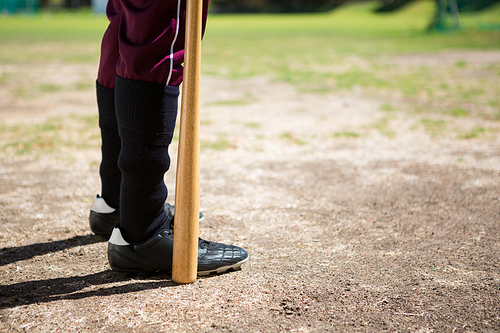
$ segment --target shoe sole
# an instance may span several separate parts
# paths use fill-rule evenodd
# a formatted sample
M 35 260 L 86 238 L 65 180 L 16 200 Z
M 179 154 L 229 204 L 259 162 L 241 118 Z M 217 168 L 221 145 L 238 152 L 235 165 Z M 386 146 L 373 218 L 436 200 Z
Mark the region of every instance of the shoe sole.
M 240 269 L 240 267 L 249 259 L 248 257 L 237 263 L 231 265 L 225 266 L 220 267 L 216 269 L 203 271 L 198 271 L 197 274 L 199 276 L 207 276 L 213 274 L 219 274 L 224 273 L 231 270 L 235 271 Z
M 245 259 L 239 262 L 232 265 L 225 266 L 212 270 L 200 271 L 196 273 L 200 277 L 205 277 L 210 275 L 214 275 L 221 274 L 232 271 L 236 271 L 240 269 L 243 264 L 248 261 L 249 258 L 245 258 Z M 156 275 L 165 271 L 161 270 L 153 271 L 127 270 L 112 268 L 112 270 L 120 276 L 125 277 L 123 278 L 130 277 L 148 277 Z M 170 273 L 172 272 L 167 272 Z

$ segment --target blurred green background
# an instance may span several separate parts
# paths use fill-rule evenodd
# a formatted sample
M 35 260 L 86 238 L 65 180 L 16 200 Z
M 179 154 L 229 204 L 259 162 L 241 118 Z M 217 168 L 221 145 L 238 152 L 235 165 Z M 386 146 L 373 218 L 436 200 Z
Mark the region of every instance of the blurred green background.
M 435 1 L 414 1 L 396 11 L 381 14 L 376 12 L 382 3 L 375 1 L 358 2 L 349 2 L 333 10 L 319 13 L 271 14 L 211 14 L 204 44 L 204 64 L 206 73 L 240 77 L 265 73 L 274 77 L 293 81 L 298 74 L 304 80 L 305 73 L 316 72 L 310 68 L 311 64 L 318 65 L 335 63 L 353 55 L 368 59 L 377 58 L 387 55 L 428 52 L 456 49 L 500 49 L 500 4 L 494 5 L 483 11 L 465 12 L 460 15 L 461 29 L 455 30 L 451 29 L 442 33 L 426 30 L 436 11 Z M 44 10 L 36 14 L 0 15 L 0 59 L 2 63 L 29 61 L 43 61 L 94 62 L 98 59 L 100 39 L 107 25 L 105 15 L 97 14 L 88 9 L 74 10 Z M 323 70 L 317 74 L 326 74 Z
M 412 1 L 394 11 L 384 12 L 379 11 L 385 5 L 379 1 L 348 2 L 328 11 L 301 13 L 253 13 L 211 14 L 203 44 L 202 74 L 232 79 L 264 76 L 271 80 L 290 83 L 300 91 L 320 94 L 361 88 L 366 96 L 402 96 L 411 106 L 409 111 L 448 114 L 459 117 L 474 116 L 500 122 L 500 60 L 494 60 L 499 53 L 473 53 L 478 52 L 494 52 L 500 50 L 500 4 L 496 3 L 483 10 L 460 12 L 460 29 L 428 29 L 436 14 L 436 1 Z M 106 16 L 94 13 L 89 7 L 76 10 L 42 10 L 35 14 L 0 15 L 0 64 L 83 63 L 98 65 L 100 39 L 107 25 Z M 8 89 L 8 81 L 14 77 L 11 73 L 3 72 L 0 77 L 0 89 Z M 388 97 L 384 108 L 389 111 L 397 108 Z M 467 54 L 463 58 L 455 56 L 458 52 Z M 481 61 L 484 56 L 490 57 L 489 61 Z

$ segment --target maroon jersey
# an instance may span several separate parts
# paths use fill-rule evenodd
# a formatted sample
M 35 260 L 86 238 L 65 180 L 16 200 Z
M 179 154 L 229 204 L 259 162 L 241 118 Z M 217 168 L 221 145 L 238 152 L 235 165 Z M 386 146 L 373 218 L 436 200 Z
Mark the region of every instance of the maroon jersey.
M 102 39 L 101 54 L 97 82 L 107 88 L 114 89 L 117 74 L 123 78 L 175 86 L 179 86 L 182 81 L 184 54 L 186 7 L 186 0 L 109 0 L 106 11 L 110 23 Z M 208 0 L 203 0 L 204 6 L 202 31 L 204 31 L 206 23 L 208 8 Z

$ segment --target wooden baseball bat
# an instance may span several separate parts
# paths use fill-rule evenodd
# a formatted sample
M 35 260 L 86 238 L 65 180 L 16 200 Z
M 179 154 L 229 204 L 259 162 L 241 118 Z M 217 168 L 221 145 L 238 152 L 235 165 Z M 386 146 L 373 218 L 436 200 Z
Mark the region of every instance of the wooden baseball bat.
M 197 278 L 199 219 L 200 175 L 200 142 L 199 138 L 200 116 L 200 100 L 199 93 L 201 70 L 201 45 L 203 0 L 187 0 L 186 17 L 186 30 L 184 68 L 179 133 L 178 159 L 177 166 L 175 198 L 174 235 L 172 270 L 172 277 L 175 283 L 193 283 Z

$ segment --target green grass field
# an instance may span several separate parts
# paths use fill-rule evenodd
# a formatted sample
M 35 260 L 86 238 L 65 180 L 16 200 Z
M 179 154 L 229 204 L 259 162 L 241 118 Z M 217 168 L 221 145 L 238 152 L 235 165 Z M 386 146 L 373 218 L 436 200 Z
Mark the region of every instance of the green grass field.
M 316 72 L 313 67 L 335 65 L 354 55 L 367 59 L 378 58 L 386 55 L 431 52 L 453 49 L 500 49 L 500 31 L 482 31 L 478 28 L 482 25 L 500 24 L 500 6 L 482 14 L 464 15 L 462 19 L 465 29 L 459 32 L 447 33 L 426 33 L 426 27 L 433 13 L 433 3 L 429 1 L 421 1 L 398 13 L 382 15 L 373 13 L 374 3 L 348 5 L 330 13 L 320 14 L 288 15 L 242 15 L 216 16 L 211 18 L 204 46 L 204 63 L 206 72 L 236 77 L 269 73 L 281 79 L 293 79 L 317 81 L 321 77 L 311 76 L 311 72 Z M 326 71 L 318 71 L 318 76 Z
M 203 61 L 206 73 L 237 77 L 259 74 L 266 74 L 284 78 L 297 72 L 294 67 L 301 66 L 333 64 L 353 55 L 369 58 L 393 54 L 432 52 L 453 49 L 500 49 L 500 30 L 482 30 L 481 27 L 500 27 L 500 6 L 478 14 L 462 14 L 464 29 L 458 32 L 442 33 L 426 33 L 425 29 L 434 11 L 432 1 L 420 1 L 394 14 L 374 14 L 372 10 L 376 4 L 371 2 L 347 5 L 333 12 L 317 14 L 273 15 L 211 15 L 203 47 Z M 99 40 L 107 25 L 105 16 L 84 12 L 42 13 L 35 15 L 0 16 L 0 63 L 31 61 L 95 62 L 99 52 Z
M 203 47 L 203 73 L 233 79 L 255 76 L 266 76 L 272 80 L 291 83 L 302 91 L 324 93 L 361 87 L 367 94 L 396 93 L 411 98 L 425 96 L 429 102 L 423 105 L 416 103 L 413 111 L 422 111 L 464 116 L 476 115 L 490 119 L 500 120 L 500 63 L 471 63 L 461 60 L 450 63 L 434 64 L 420 63 L 402 66 L 393 62 L 394 58 L 410 55 L 426 55 L 446 51 L 500 50 L 500 5 L 479 13 L 462 14 L 463 29 L 459 31 L 439 32 L 425 32 L 434 10 L 434 1 L 419 1 L 394 14 L 373 14 L 374 2 L 345 5 L 332 12 L 315 14 L 259 15 L 252 14 L 228 15 L 210 15 Z M 70 63 L 98 63 L 100 39 L 107 25 L 105 16 L 83 11 L 62 13 L 41 13 L 34 15 L 0 16 L 0 64 L 39 64 L 59 62 Z M 7 85 L 13 73 L 1 73 L 0 87 Z M 383 105 L 388 112 L 394 108 L 389 101 Z

